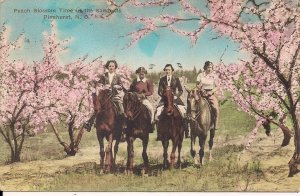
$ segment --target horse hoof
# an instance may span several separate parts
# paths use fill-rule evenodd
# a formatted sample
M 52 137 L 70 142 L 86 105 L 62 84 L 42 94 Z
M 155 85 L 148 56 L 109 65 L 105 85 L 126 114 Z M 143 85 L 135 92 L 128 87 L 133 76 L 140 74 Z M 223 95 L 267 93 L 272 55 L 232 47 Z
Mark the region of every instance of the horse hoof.
M 99 174 L 99 175 L 103 175 L 104 173 L 103 169 L 100 169 Z
M 144 177 L 148 177 L 148 171 L 147 173 L 145 169 L 142 169 L 141 171 L 141 175 Z
M 145 173 L 141 175 L 144 177 L 149 177 L 148 173 Z
M 199 165 L 199 161 L 195 158 L 194 159 L 194 163 L 195 165 Z

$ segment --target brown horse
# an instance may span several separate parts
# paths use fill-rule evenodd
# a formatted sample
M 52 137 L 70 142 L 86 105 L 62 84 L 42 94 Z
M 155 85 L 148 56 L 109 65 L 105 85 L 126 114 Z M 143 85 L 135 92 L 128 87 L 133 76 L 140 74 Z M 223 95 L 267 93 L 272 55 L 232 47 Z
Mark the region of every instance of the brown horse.
M 173 145 L 172 147 L 172 151 L 170 157 L 171 162 L 170 163 L 170 168 L 174 168 L 175 156 L 176 148 L 178 148 L 178 158 L 177 163 L 179 164 L 181 163 L 180 156 L 181 149 L 183 140 L 184 130 L 184 126 L 183 119 L 180 114 L 178 109 L 174 105 L 174 96 L 172 90 L 168 87 L 164 92 L 162 97 L 164 102 L 164 108 L 160 116 L 160 120 L 158 121 L 157 128 L 158 133 L 160 133 L 162 143 L 163 147 L 163 156 L 164 160 L 163 162 L 163 166 L 165 169 L 168 168 L 169 164 L 168 159 L 168 155 L 167 151 L 168 151 L 169 140 L 171 140 Z
M 126 138 L 127 142 L 127 152 L 128 156 L 127 161 L 127 173 L 132 175 L 133 169 L 134 147 L 134 142 L 136 138 L 142 139 L 143 150 L 142 155 L 144 163 L 142 174 L 147 176 L 149 167 L 149 162 L 147 153 L 147 149 L 149 138 L 149 134 L 152 130 L 151 123 L 151 118 L 147 108 L 142 103 L 137 93 L 131 92 L 127 92 L 123 98 L 124 104 L 124 110 L 128 119 L 127 124 Z
M 190 104 L 191 112 L 190 126 L 191 130 L 191 148 L 190 152 L 196 164 L 198 162 L 195 158 L 195 153 L 194 147 L 197 136 L 199 139 L 199 144 L 200 148 L 199 151 L 200 165 L 204 164 L 203 163 L 204 152 L 205 142 L 209 131 L 210 135 L 209 144 L 209 161 L 210 159 L 211 161 L 212 157 L 211 151 L 213 146 L 213 140 L 215 133 L 215 123 L 214 116 L 212 112 L 211 107 L 209 104 L 208 100 L 204 98 L 202 93 L 195 90 L 191 90 L 193 91 L 188 91 L 188 104 Z
M 120 120 L 117 116 L 116 108 L 112 100 L 113 95 L 111 89 L 104 89 L 100 90 L 98 96 L 94 94 L 93 97 L 93 102 L 96 115 L 96 122 L 95 126 L 96 126 L 97 137 L 100 147 L 100 173 L 102 173 L 104 165 L 104 172 L 110 172 L 114 163 L 115 165 L 116 155 L 118 151 L 118 146 L 121 138 L 122 130 L 122 126 Z M 114 147 L 114 157 L 112 154 L 112 146 L 113 140 L 116 140 Z M 104 137 L 108 143 L 104 152 Z M 105 159 L 105 166 L 104 163 L 104 157 Z

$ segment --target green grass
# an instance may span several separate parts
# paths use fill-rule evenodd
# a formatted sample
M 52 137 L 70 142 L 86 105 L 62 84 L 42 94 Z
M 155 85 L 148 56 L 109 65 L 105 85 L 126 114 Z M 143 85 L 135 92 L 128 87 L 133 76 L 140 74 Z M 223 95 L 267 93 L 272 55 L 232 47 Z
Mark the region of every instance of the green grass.
M 219 130 L 219 134 L 224 135 L 228 135 L 232 136 L 241 135 L 248 133 L 254 128 L 255 123 L 255 119 L 247 114 L 243 112 L 237 110 L 236 106 L 232 101 L 228 100 L 224 104 L 220 106 Z
M 100 175 L 94 172 L 80 173 L 72 173 L 59 175 L 51 182 L 39 184 L 39 187 L 33 187 L 33 190 L 38 191 L 91 191 L 146 191 L 148 192 L 155 191 L 230 191 L 245 190 L 247 182 L 250 176 L 257 171 L 252 166 L 246 167 L 238 165 L 236 161 L 237 155 L 243 148 L 240 146 L 230 145 L 223 148 L 216 149 L 215 155 L 216 159 L 200 168 L 188 162 L 183 163 L 181 168 L 170 170 L 162 170 L 160 166 L 155 165 L 151 165 L 150 177 L 146 177 L 136 174 L 128 176 L 123 172 L 115 174 L 108 174 Z M 245 187 L 237 187 L 237 184 L 241 184 L 245 184 Z M 260 178 L 256 177 L 256 179 L 250 179 L 252 180 L 256 180 Z M 77 182 L 80 178 L 80 183 Z
M 38 134 L 34 137 L 26 137 L 21 155 L 21 160 L 22 162 L 38 160 L 55 159 L 61 159 L 65 157 L 65 153 L 63 152 L 63 148 L 58 142 L 54 134 L 49 127 L 46 132 Z M 228 101 L 220 107 L 220 123 L 219 121 L 220 129 L 216 133 L 216 137 L 219 136 L 223 138 L 229 138 L 234 137 L 239 135 L 243 135 L 249 133 L 253 129 L 255 121 L 254 119 L 245 113 L 237 111 L 235 105 L 230 101 Z M 90 146 L 98 146 L 98 142 L 94 130 L 91 132 L 85 132 L 82 139 L 80 146 L 82 148 Z M 8 162 L 10 155 L 9 149 L 7 145 L 1 136 L 0 145 L 1 150 L 0 153 L 0 166 Z M 68 135 L 65 128 L 62 126 L 58 126 L 58 130 L 62 135 L 65 141 L 65 142 L 69 143 Z M 149 146 L 155 146 L 162 144 L 159 142 L 155 141 L 155 137 L 156 133 L 152 134 L 149 142 Z M 183 146 L 189 147 L 189 140 L 184 140 Z M 141 142 L 136 142 L 135 148 L 141 148 L 142 146 Z M 126 151 L 121 152 L 121 153 L 126 154 Z
M 32 191 L 136 191 L 234 191 L 247 190 L 247 183 L 251 180 L 257 180 L 260 176 L 255 174 L 260 172 L 261 166 L 259 162 L 249 163 L 247 167 L 237 165 L 237 154 L 242 151 L 243 146 L 227 145 L 216 145 L 213 149 L 213 154 L 214 160 L 200 168 L 194 165 L 191 157 L 189 153 L 190 143 L 190 139 L 184 139 L 182 151 L 183 162 L 182 167 L 172 170 L 162 170 L 162 147 L 161 142 L 155 141 L 156 133 L 152 133 L 150 137 L 148 148 L 151 168 L 149 177 L 142 177 L 140 174 L 142 160 L 140 152 L 142 145 L 138 139 L 135 143 L 134 175 L 130 176 L 125 175 L 125 164 L 118 164 L 119 173 L 111 174 L 99 175 L 97 170 L 80 173 L 57 174 L 54 178 L 48 180 L 44 180 L 32 186 Z M 30 137 L 26 138 L 21 156 L 21 161 L 24 162 L 38 160 L 49 160 L 62 159 L 67 155 L 63 152 L 63 148 L 59 143 L 50 128 L 47 132 L 39 134 L 34 137 Z M 220 128 L 215 135 L 225 141 L 228 139 L 248 134 L 253 128 L 255 124 L 255 120 L 243 112 L 239 112 L 231 101 L 226 101 L 220 108 Z M 98 149 L 98 143 L 94 129 L 91 133 L 85 131 L 79 148 L 92 147 Z M 10 153 L 5 143 L 1 140 L 0 147 L 0 165 L 6 164 Z M 126 162 L 127 155 L 125 144 L 122 144 L 123 147 L 119 149 L 118 157 Z M 58 128 L 67 143 L 69 143 L 66 130 L 62 131 L 63 127 Z M 207 160 L 207 153 L 208 147 L 206 146 L 205 160 Z M 249 176 L 254 176 L 250 180 Z M 195 148 L 198 149 L 198 144 Z

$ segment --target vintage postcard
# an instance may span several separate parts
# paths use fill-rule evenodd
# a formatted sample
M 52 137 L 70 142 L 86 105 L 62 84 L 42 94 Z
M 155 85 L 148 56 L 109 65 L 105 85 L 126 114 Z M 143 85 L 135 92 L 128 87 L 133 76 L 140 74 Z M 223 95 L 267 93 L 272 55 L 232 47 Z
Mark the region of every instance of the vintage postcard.
M 59 0 L 0 0 L 0 149 L 0 191 L 95 192 L 281 192 L 298 193 L 300 188 L 300 25 L 300 0 Z

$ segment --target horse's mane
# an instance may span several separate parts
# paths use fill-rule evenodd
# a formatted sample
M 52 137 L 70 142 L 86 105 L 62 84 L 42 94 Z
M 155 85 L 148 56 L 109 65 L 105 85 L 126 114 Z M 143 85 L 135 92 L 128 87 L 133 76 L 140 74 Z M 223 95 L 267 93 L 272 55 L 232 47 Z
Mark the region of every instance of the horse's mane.
M 142 110 L 146 109 L 146 106 L 139 100 L 138 93 L 134 92 L 129 92 L 125 94 L 124 99 L 124 104 L 129 104 L 126 102 L 130 101 L 133 102 L 134 108 L 133 108 L 135 111 L 139 109 L 141 108 L 139 107 L 143 107 L 140 109 L 144 109 Z

